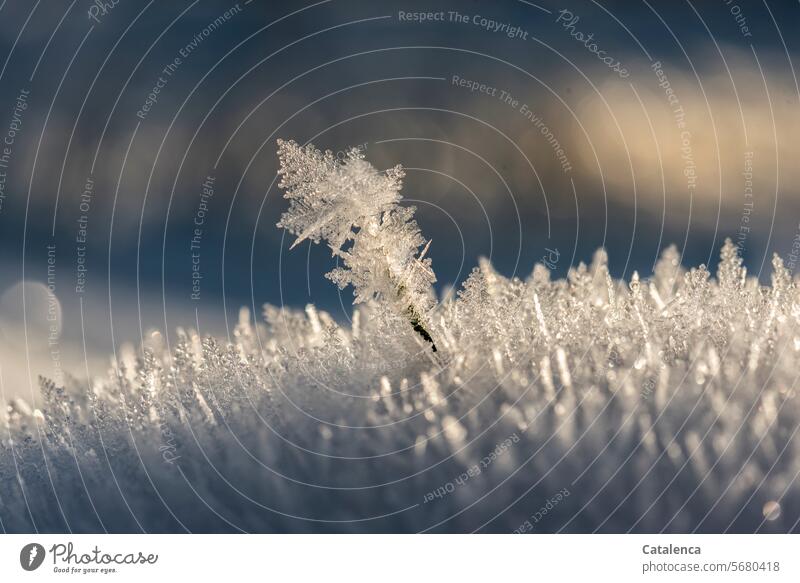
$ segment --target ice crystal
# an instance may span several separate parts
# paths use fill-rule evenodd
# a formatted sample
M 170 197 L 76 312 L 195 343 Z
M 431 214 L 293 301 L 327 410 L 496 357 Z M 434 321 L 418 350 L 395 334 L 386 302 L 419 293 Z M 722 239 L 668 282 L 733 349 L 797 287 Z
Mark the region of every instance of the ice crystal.
M 357 154 L 342 163 L 311 148 L 282 143 L 284 181 L 292 205 L 281 224 L 302 237 L 327 241 L 344 266 L 332 279 L 355 286 L 358 303 L 348 326 L 310 305 L 304 311 L 265 306 L 262 322 L 244 310 L 231 343 L 182 331 L 171 347 L 155 334 L 138 353 L 124 353 L 106 378 L 87 383 L 70 378 L 62 388 L 43 380 L 41 403 L 6 402 L 0 462 L 0 523 L 5 531 L 418 531 L 649 532 L 800 531 L 798 356 L 800 349 L 800 287 L 776 256 L 770 286 L 747 277 L 734 244 L 725 242 L 715 278 L 705 266 L 684 271 L 675 247 L 665 250 L 652 275 L 619 282 L 610 276 L 604 250 L 557 281 L 542 264 L 525 279 L 504 277 L 483 259 L 457 294 L 448 294 L 433 308 L 419 298 L 438 351 L 421 350 L 404 312 L 396 309 L 398 281 L 423 242 L 408 210 L 398 205 L 399 169 L 387 175 L 374 174 Z M 380 271 L 389 266 L 398 269 L 393 280 Z
M 381 173 L 365 160 L 362 150 L 352 148 L 343 160 L 334 157 L 330 151 L 322 153 L 311 145 L 300 147 L 296 142 L 280 140 L 279 145 L 281 185 L 291 205 L 278 224 L 297 236 L 294 246 L 307 239 L 317 242 L 325 240 L 342 265 L 329 273 L 328 277 L 342 289 L 351 284 L 355 291 L 355 304 L 378 299 L 404 314 L 416 332 L 436 349 L 426 325 L 427 315 L 433 304 L 432 284 L 436 281 L 428 258 L 424 258 L 430 243 L 423 238 L 413 218 L 415 207 L 399 207 L 403 171 L 400 165 Z

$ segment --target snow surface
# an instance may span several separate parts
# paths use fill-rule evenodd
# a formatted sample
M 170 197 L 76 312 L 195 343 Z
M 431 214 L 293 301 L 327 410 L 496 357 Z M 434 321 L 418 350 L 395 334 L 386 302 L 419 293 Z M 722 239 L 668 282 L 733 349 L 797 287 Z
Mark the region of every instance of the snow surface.
M 733 243 L 727 241 L 715 279 L 704 266 L 686 271 L 674 246 L 665 250 L 651 277 L 616 282 L 609 276 L 605 252 L 599 249 L 590 265 L 573 267 L 565 280 L 552 281 L 547 267 L 538 264 L 527 279 L 505 278 L 483 259 L 459 292 L 435 301 L 426 242 L 400 196 L 402 169 L 379 174 L 355 151 L 343 163 L 310 147 L 281 142 L 282 171 L 290 207 L 280 224 L 302 239 L 325 241 L 343 262 L 330 278 L 342 286 L 353 285 L 358 303 L 348 326 L 310 305 L 303 311 L 266 306 L 261 319 L 242 309 L 233 344 L 182 329 L 170 345 L 157 333 L 136 353 L 123 353 L 108 377 L 88 382 L 68 378 L 63 387 L 42 379 L 43 407 L 36 410 L 19 398 L 8 403 L 0 431 L 0 524 L 6 532 L 343 532 L 651 532 L 800 532 L 800 401 L 796 395 L 800 345 L 800 287 L 776 256 L 770 287 L 748 278 Z

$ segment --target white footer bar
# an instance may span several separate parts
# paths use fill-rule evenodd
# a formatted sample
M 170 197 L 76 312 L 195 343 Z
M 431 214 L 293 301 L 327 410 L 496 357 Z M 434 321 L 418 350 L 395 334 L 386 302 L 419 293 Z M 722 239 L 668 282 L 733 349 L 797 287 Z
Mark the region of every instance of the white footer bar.
M 4 535 L 0 537 L 0 580 L 13 581 L 87 580 L 123 582 L 187 578 L 205 581 L 313 581 L 329 583 L 454 581 L 458 583 L 476 581 L 668 581 L 756 581 L 761 582 L 800 581 L 800 538 L 791 535 L 363 535 Z

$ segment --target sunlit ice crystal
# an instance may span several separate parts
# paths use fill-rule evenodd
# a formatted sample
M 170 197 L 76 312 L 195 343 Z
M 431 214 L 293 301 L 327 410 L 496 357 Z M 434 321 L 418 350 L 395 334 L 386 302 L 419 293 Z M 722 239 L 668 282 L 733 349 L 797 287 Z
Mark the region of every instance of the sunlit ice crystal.
M 535 265 L 529 278 L 506 277 L 482 259 L 458 292 L 436 298 L 430 247 L 401 196 L 402 168 L 379 173 L 355 150 L 342 160 L 308 146 L 280 142 L 281 174 L 290 206 L 279 224 L 302 240 L 325 243 L 341 264 L 329 276 L 341 288 L 353 288 L 355 307 L 347 325 L 311 304 L 303 310 L 266 306 L 258 318 L 243 310 L 230 341 L 181 330 L 170 346 L 154 337 L 138 353 L 124 354 L 104 379 L 44 381 L 38 402 L 5 401 L 0 454 L 0 520 L 8 532 L 196 531 L 319 532 L 520 532 L 797 532 L 800 519 L 797 365 L 800 352 L 800 287 L 777 256 L 768 286 L 747 275 L 735 245 L 726 240 L 715 274 L 703 266 L 685 270 L 676 247 L 666 248 L 651 275 L 638 273 L 625 282 L 610 277 L 605 250 L 571 269 L 565 279 L 553 279 L 546 265 Z

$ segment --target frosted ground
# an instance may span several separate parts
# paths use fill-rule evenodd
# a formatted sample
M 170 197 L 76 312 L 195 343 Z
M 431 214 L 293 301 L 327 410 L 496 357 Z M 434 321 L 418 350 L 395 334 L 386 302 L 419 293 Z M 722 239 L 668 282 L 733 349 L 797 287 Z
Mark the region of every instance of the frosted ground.
M 436 298 L 430 247 L 413 220 L 414 208 L 401 205 L 402 168 L 377 173 L 355 150 L 344 161 L 292 142 L 281 142 L 282 179 L 290 205 L 280 224 L 299 238 L 327 244 L 339 263 L 329 278 L 341 287 L 354 287 L 356 303 L 350 323 L 341 323 L 311 305 L 301 311 L 269 306 L 256 316 L 243 309 L 233 343 L 180 330 L 167 337 L 154 333 L 139 351 L 122 353 L 107 377 L 91 380 L 67 379 L 63 387 L 42 379 L 42 406 L 10 400 L 0 428 L 0 524 L 6 532 L 228 532 L 415 532 L 594 532 L 797 532 L 800 528 L 800 408 L 796 390 L 800 349 L 800 286 L 776 256 L 769 287 L 748 276 L 733 244 L 726 242 L 715 277 L 703 266 L 686 270 L 675 247 L 666 248 L 653 274 L 623 282 L 610 278 L 604 250 L 557 281 L 539 264 L 527 278 L 505 278 L 484 259 L 457 293 Z

